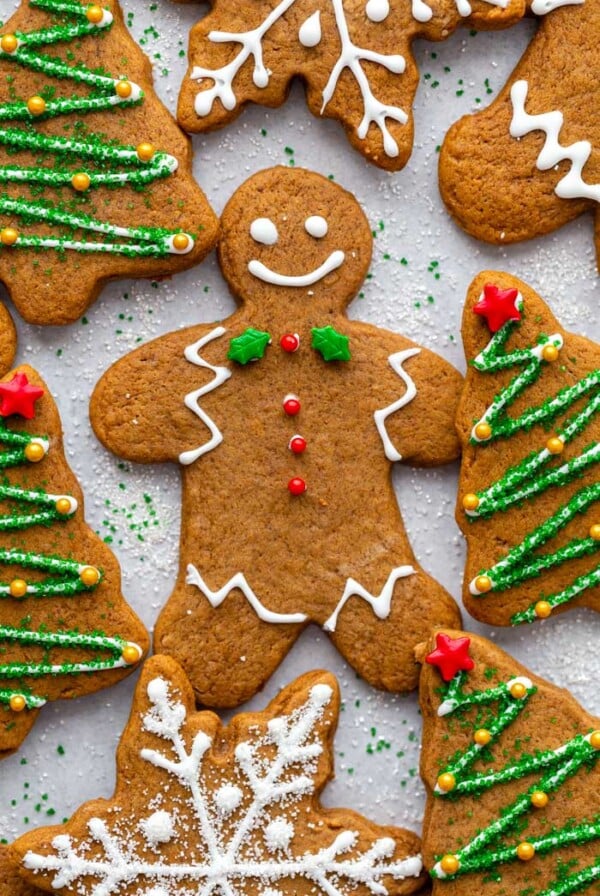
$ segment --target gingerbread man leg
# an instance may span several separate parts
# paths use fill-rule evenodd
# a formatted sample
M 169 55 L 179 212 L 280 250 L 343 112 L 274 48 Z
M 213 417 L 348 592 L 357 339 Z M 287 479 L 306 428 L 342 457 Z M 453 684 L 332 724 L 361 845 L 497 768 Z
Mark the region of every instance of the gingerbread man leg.
M 413 690 L 418 684 L 419 668 L 414 660 L 414 647 L 428 636 L 432 628 L 438 627 L 441 620 L 446 620 L 445 625 L 461 626 L 459 610 L 449 594 L 433 579 L 416 567 L 416 573 L 396 580 L 387 618 L 379 618 L 370 604 L 354 595 L 339 613 L 331 638 L 338 650 L 357 672 L 372 686 L 395 692 Z
M 154 651 L 174 656 L 183 667 L 193 683 L 197 700 L 205 706 L 234 707 L 249 699 L 257 693 L 283 660 L 307 623 L 271 623 L 261 620 L 239 590 L 232 590 L 227 598 L 227 608 L 214 608 L 198 590 L 189 585 L 177 597 L 173 595 L 158 619 L 155 630 Z M 201 635 L 190 640 L 190 631 Z

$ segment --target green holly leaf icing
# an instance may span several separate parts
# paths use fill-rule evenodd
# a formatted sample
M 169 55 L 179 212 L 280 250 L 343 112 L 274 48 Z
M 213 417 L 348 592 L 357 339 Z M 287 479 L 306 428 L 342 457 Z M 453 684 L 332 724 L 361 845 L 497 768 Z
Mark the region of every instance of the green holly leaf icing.
M 337 332 L 331 325 L 325 327 L 312 329 L 312 347 L 318 351 L 326 362 L 335 361 L 349 361 L 351 357 L 349 346 L 349 337 Z
M 271 340 L 271 334 L 249 327 L 240 336 L 233 338 L 230 342 L 230 347 L 227 356 L 230 359 L 242 365 L 244 365 L 251 361 L 261 359 L 264 355 L 266 347 Z

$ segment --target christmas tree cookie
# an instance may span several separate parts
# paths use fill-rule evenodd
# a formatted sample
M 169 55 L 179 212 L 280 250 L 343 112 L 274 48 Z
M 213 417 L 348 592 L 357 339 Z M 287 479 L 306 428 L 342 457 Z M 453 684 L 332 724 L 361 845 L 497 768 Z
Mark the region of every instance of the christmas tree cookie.
M 18 11 L 0 27 L 0 280 L 5 283 L 18 310 L 30 323 L 61 324 L 75 320 L 94 300 L 104 282 L 115 277 L 168 275 L 199 262 L 215 243 L 216 219 L 191 174 L 191 146 L 153 92 L 151 65 L 127 32 L 117 0 L 106 0 L 99 5 L 72 0 L 22 0 Z
M 121 596 L 119 567 L 112 553 L 84 522 L 82 491 L 65 461 L 59 413 L 46 385 L 32 368 L 22 365 L 0 380 L 0 588 L 0 757 L 16 749 L 32 726 L 39 710 L 47 701 L 90 693 L 118 681 L 135 667 L 147 647 L 147 632 Z
M 371 684 L 393 690 L 406 690 L 417 684 L 413 650 L 437 618 L 459 619 L 454 601 L 417 564 L 406 536 L 390 479 L 392 463 L 402 460 L 422 467 L 448 462 L 459 452 L 453 423 L 461 384 L 460 374 L 438 356 L 399 335 L 346 318 L 345 307 L 361 286 L 371 258 L 372 230 L 354 197 L 327 179 L 307 171 L 280 167 L 254 175 L 234 194 L 223 215 L 219 257 L 224 276 L 241 307 L 225 321 L 178 330 L 143 346 L 116 363 L 102 378 L 91 399 L 92 424 L 102 443 L 119 455 L 135 462 L 179 462 L 182 471 L 183 497 L 179 576 L 155 629 L 155 650 L 173 655 L 186 668 L 200 703 L 219 706 L 236 705 L 256 693 L 311 621 L 324 628 L 347 660 Z
M 451 216 L 470 234 L 491 243 L 505 244 L 549 234 L 588 210 L 594 214 L 596 251 L 600 254 L 600 134 L 597 87 L 600 71 L 600 14 L 596 0 L 532 0 L 531 10 L 538 14 L 550 13 L 541 20 L 539 30 L 502 90 L 488 109 L 461 118 L 447 133 L 440 155 L 440 190 Z
M 349 809 L 323 809 L 318 797 L 333 773 L 333 739 L 339 711 L 339 694 L 335 679 L 326 672 L 308 673 L 284 689 L 263 712 L 240 714 L 225 728 L 212 712 L 195 713 L 194 694 L 180 667 L 169 657 L 155 657 L 147 662 L 138 685 L 131 716 L 117 752 L 117 782 L 114 797 L 84 804 L 65 825 L 39 829 L 18 839 L 10 854 L 29 882 L 59 896 L 183 896 L 189 894 L 244 896 L 407 896 L 423 888 L 418 837 L 404 829 L 379 826 Z
M 597 812 L 600 774 L 600 720 L 587 714 L 569 693 L 537 677 L 496 646 L 481 637 L 450 631 L 440 633 L 419 651 L 422 665 L 420 696 L 424 724 L 421 772 L 428 793 L 423 833 L 423 860 L 433 879 L 433 896 L 566 896 L 597 893 L 600 876 L 600 817 Z
M 457 417 L 457 428 L 463 447 L 457 518 L 467 540 L 468 552 L 464 589 L 464 604 L 473 616 L 488 623 L 504 625 L 532 622 L 579 605 L 600 609 L 600 345 L 564 330 L 542 300 L 530 287 L 510 275 L 485 271 L 470 286 L 463 318 L 463 339 L 469 368 Z
M 313 115 L 336 119 L 344 126 L 349 141 L 369 161 L 387 170 L 400 170 L 409 159 L 413 141 L 412 106 L 420 75 L 411 49 L 416 39 L 444 40 L 461 25 L 483 29 L 497 29 L 513 24 L 523 16 L 526 6 L 523 0 L 404 0 L 392 3 L 387 0 L 313 0 L 309 5 L 300 0 L 242 0 L 234 5 L 227 0 L 213 0 L 212 11 L 191 30 L 189 49 L 189 68 L 181 91 L 177 118 L 186 130 L 193 133 L 213 130 L 234 120 L 248 102 L 276 108 L 285 102 L 292 80 L 298 76 L 305 84 L 307 104 Z

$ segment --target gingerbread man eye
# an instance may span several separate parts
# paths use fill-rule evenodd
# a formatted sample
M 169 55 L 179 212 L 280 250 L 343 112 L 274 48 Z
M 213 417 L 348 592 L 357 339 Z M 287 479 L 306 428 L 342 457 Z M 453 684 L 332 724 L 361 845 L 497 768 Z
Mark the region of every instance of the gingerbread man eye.
M 250 227 L 250 234 L 254 241 L 267 245 L 273 245 L 277 243 L 278 239 L 278 233 L 275 223 L 268 218 L 257 218 L 252 223 Z
M 319 239 L 324 237 L 328 231 L 328 225 L 326 219 L 321 216 L 309 216 L 305 222 L 305 228 L 308 234 Z

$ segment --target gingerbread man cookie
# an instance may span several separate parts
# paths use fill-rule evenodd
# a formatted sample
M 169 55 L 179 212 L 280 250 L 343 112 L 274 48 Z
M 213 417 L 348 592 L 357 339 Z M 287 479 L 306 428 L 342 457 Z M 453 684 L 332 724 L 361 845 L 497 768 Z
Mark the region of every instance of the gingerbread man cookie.
M 94 300 L 106 280 L 117 277 L 162 277 L 196 264 L 214 246 L 217 220 L 191 174 L 191 146 L 153 91 L 151 64 L 129 35 L 117 0 L 106 0 L 100 5 L 73 0 L 22 0 L 19 8 L 0 29 L 0 121 L 0 280 L 5 283 L 19 312 L 32 324 L 63 324 L 75 320 Z
M 226 0 L 214 0 L 212 12 L 191 29 L 189 52 L 190 65 L 181 90 L 178 112 L 179 123 L 190 133 L 209 131 L 233 121 L 248 102 L 276 108 L 285 101 L 294 76 L 304 81 L 308 106 L 312 114 L 340 120 L 352 145 L 371 162 L 387 170 L 400 170 L 409 159 L 413 140 L 412 104 L 420 76 L 411 50 L 414 39 L 444 40 L 461 24 L 482 29 L 495 29 L 511 25 L 524 15 L 524 0 L 428 0 L 362 0 L 356 3 L 340 0 L 242 0 L 234 5 Z
M 600 10 L 596 0 L 568 0 L 566 7 L 558 9 L 566 0 L 534 0 L 532 8 L 535 13 L 552 12 L 541 21 L 539 30 L 503 90 L 487 110 L 464 117 L 448 131 L 440 156 L 440 186 L 443 199 L 453 217 L 468 233 L 489 243 L 506 244 L 550 233 L 590 209 L 596 216 L 596 250 L 600 254 L 600 134 L 597 114 L 597 85 L 600 72 Z
M 399 460 L 427 467 L 452 460 L 459 452 L 453 421 L 462 378 L 446 361 L 401 336 L 347 318 L 343 310 L 360 287 L 370 262 L 372 238 L 368 222 L 353 196 L 318 174 L 280 167 L 254 175 L 234 194 L 223 214 L 219 258 L 224 275 L 241 308 L 225 321 L 177 331 L 143 346 L 115 364 L 102 378 L 91 399 L 92 424 L 101 441 L 118 455 L 139 462 L 180 462 L 183 480 L 180 568 L 175 589 L 155 628 L 155 650 L 174 655 L 187 670 L 200 701 L 208 705 L 235 705 L 254 694 L 277 666 L 310 621 L 323 627 L 352 666 L 373 685 L 399 691 L 413 687 L 416 671 L 411 649 L 436 618 L 458 619 L 456 604 L 417 564 L 407 540 L 390 480 L 391 464 Z
M 30 883 L 60 896 L 183 896 L 194 893 L 215 896 L 407 896 L 422 890 L 424 879 L 417 835 L 401 828 L 377 825 L 349 809 L 323 809 L 319 794 L 333 775 L 333 740 L 341 703 L 336 680 L 327 672 L 310 672 L 283 689 L 264 711 L 240 714 L 226 728 L 212 712 L 196 712 L 192 688 L 178 664 L 168 657 L 157 656 L 146 663 L 134 699 L 132 712 L 117 753 L 117 782 L 114 797 L 85 803 L 65 825 L 39 829 L 20 838 L 11 849 L 11 858 Z
M 0 375 L 4 374 L 12 365 L 16 351 L 17 341 L 17 336 L 13 321 L 4 305 L 0 304 Z

